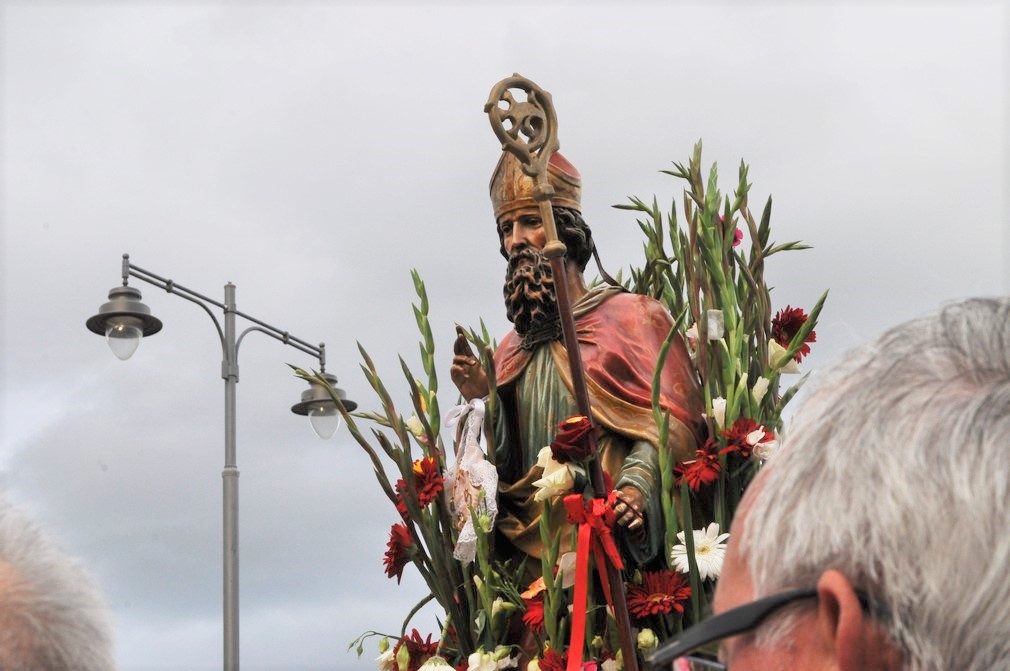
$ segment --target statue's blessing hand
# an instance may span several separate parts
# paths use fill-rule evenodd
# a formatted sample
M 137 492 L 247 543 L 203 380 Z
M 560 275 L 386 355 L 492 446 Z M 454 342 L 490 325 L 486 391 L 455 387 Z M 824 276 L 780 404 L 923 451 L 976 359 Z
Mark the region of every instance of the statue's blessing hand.
M 456 325 L 457 336 L 453 347 L 454 355 L 450 373 L 451 378 L 465 400 L 469 401 L 475 398 L 483 398 L 489 394 L 488 380 L 480 361 L 473 352 L 461 326 Z

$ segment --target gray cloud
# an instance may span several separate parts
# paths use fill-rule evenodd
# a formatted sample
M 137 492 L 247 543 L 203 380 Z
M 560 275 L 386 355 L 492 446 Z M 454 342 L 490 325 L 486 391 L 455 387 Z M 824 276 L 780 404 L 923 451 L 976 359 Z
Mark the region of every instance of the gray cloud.
M 358 369 L 357 341 L 365 345 L 406 413 L 410 413 L 397 352 L 420 374 L 412 311 L 411 267 L 427 281 L 442 370 L 448 369 L 454 322 L 506 331 L 499 288 L 503 269 L 485 194 L 498 149 L 481 109 L 493 83 L 517 70 L 552 91 L 560 119 L 562 149 L 585 176 L 584 208 L 610 272 L 637 261 L 641 242 L 633 216 L 609 208 L 632 194 L 669 202 L 683 187 L 658 171 L 687 158 L 698 137 L 729 191 L 741 157 L 751 164 L 752 206 L 774 194 L 773 229 L 776 240 L 803 239 L 815 249 L 783 256 L 768 268 L 776 303 L 809 306 L 830 287 L 811 368 L 889 325 L 961 296 L 1007 292 L 1007 239 L 1001 199 L 1005 180 L 1002 5 L 995 3 L 662 6 L 655 4 L 524 7 L 437 4 L 424 7 L 327 4 L 224 6 L 197 4 L 82 5 L 9 3 L 3 6 L 3 345 L 2 486 L 98 575 L 114 613 L 123 669 L 195 669 L 221 666 L 220 539 L 223 407 L 215 329 L 199 308 L 133 280 L 166 328 L 122 364 L 82 325 L 119 281 L 119 255 L 220 301 L 225 282 L 236 283 L 238 308 L 329 350 L 329 369 L 364 410 L 377 405 Z M 345 432 L 322 444 L 290 410 L 303 386 L 283 364 L 315 365 L 309 357 L 253 333 L 242 344 L 238 385 L 243 665 L 251 669 L 369 669 L 375 645 L 358 661 L 345 645 L 368 628 L 394 633 L 425 587 L 408 571 L 400 588 L 384 576 L 380 562 L 395 512 L 375 486 L 368 459 Z M 440 399 L 446 408 L 455 400 L 446 374 Z M 415 623 L 430 632 L 435 619 L 426 612 Z

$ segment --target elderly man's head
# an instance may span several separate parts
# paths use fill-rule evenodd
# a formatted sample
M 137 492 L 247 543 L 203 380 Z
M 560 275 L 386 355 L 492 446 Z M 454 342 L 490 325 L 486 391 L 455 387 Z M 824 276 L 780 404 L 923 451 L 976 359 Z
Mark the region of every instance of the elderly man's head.
M 78 562 L 60 549 L 26 516 L 0 496 L 0 670 L 107 671 L 115 668 L 109 614 L 93 579 Z
M 1010 300 L 975 300 L 948 306 L 937 315 L 908 322 L 848 354 L 841 363 L 822 373 L 787 428 L 782 448 L 751 487 L 734 523 L 734 533 L 713 607 L 717 615 L 762 598 L 784 595 L 785 605 L 773 605 L 766 620 L 722 641 L 721 655 L 734 671 L 788 669 L 893 669 L 981 671 L 1010 668 L 1010 451 Z

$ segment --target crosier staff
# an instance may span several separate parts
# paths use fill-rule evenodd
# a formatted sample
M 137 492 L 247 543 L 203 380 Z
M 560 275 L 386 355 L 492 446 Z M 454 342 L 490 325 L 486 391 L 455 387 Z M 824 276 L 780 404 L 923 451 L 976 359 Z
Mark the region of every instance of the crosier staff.
M 579 414 L 591 419 L 590 404 L 567 284 L 564 280 L 566 246 L 558 237 L 551 201 L 555 191 L 548 181 L 547 165 L 559 145 L 557 137 L 557 120 L 550 94 L 518 73 L 495 84 L 484 108 L 489 117 L 493 131 L 502 143 L 502 148 L 515 156 L 523 166 L 523 172 L 534 180 L 534 198 L 538 204 L 546 238 L 543 253 L 550 263 L 553 276 L 559 280 L 554 283 L 564 341 L 569 363 L 574 396 Z M 606 574 L 609 582 L 625 669 L 629 671 L 638 671 L 637 661 L 624 588 L 619 569 L 609 561 L 605 561 Z M 595 432 L 591 431 L 588 436 L 594 458 L 590 460 L 590 478 L 595 497 L 603 500 L 607 495 L 603 472 L 598 455 Z M 526 101 L 517 101 L 511 93 L 512 88 L 525 92 Z

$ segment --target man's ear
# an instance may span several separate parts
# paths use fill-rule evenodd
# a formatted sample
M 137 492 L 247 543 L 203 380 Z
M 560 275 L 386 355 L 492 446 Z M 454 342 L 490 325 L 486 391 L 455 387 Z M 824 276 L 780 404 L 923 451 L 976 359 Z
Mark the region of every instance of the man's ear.
M 831 569 L 822 574 L 817 583 L 818 597 L 818 627 L 824 644 L 833 650 L 838 670 L 843 671 L 887 671 L 900 669 L 900 655 L 883 628 L 869 613 L 865 612 L 848 578 L 837 570 Z

